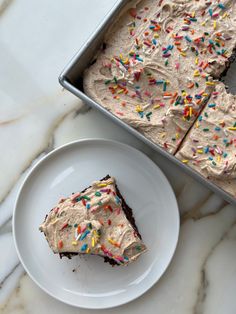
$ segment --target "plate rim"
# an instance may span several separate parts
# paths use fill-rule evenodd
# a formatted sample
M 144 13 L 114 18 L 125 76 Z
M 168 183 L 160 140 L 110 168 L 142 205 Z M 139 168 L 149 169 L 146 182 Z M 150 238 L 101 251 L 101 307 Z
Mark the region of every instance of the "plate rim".
M 47 294 L 51 297 L 65 304 L 75 307 L 85 309 L 108 309 L 117 307 L 131 302 L 137 299 L 151 289 L 162 277 L 166 271 L 170 264 L 175 254 L 179 239 L 180 229 L 180 217 L 179 208 L 176 196 L 172 187 L 169 181 L 166 176 L 157 164 L 148 156 L 143 152 L 136 148 L 130 145 L 116 140 L 104 138 L 83 138 L 66 143 L 54 149 L 41 158 L 35 163 L 27 174 L 20 186 L 15 199 L 12 218 L 12 228 L 13 240 L 16 251 L 21 264 L 28 275 L 35 284 Z M 104 142 L 102 143 L 117 145 L 133 151 L 133 152 L 141 154 L 144 158 L 148 159 L 150 163 L 157 167 L 163 177 L 167 183 L 170 189 L 176 210 L 177 216 L 176 224 L 177 230 L 177 234 L 171 255 L 171 256 L 160 277 L 145 289 L 130 299 L 119 302 L 113 305 L 91 306 L 79 305 L 73 302 L 61 298 L 54 294 L 49 290 L 45 286 L 38 282 L 26 265 L 18 247 L 16 233 L 16 217 L 17 207 L 24 187 L 31 176 L 40 165 L 42 163 L 53 155 L 58 153 L 58 151 L 66 149 L 71 146 L 78 145 L 85 142 Z

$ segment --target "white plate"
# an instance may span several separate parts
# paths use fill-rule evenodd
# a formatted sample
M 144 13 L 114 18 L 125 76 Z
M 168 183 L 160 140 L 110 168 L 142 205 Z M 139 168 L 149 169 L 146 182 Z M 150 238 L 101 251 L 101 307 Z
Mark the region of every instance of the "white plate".
M 149 158 L 139 151 L 124 144 L 108 140 L 92 139 L 74 142 L 61 147 L 50 153 L 37 164 L 30 173 L 23 184 L 17 199 L 13 217 L 13 231 L 16 248 L 20 259 L 24 267 L 32 279 L 45 291 L 52 296 L 64 302 L 78 307 L 99 309 L 117 306 L 128 302 L 140 296 L 158 281 L 170 263 L 176 247 L 179 233 L 179 214 L 176 199 L 169 183 L 161 171 Z M 135 262 L 126 267 L 112 267 L 108 264 L 103 262 L 102 258 L 94 256 L 81 257 L 75 256 L 70 260 L 66 258 L 61 259 L 51 251 L 44 236 L 38 228 L 48 212 L 57 202 L 60 197 L 69 195 L 73 192 L 79 191 L 89 186 L 92 181 L 102 178 L 108 174 L 115 177 L 120 191 L 133 210 L 137 225 L 144 241 L 149 250 Z

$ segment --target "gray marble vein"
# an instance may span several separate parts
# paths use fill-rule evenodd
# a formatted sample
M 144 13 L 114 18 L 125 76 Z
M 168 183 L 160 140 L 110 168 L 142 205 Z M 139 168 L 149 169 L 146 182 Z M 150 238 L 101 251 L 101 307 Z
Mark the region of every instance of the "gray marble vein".
M 231 232 L 235 227 L 236 225 L 236 219 L 229 228 L 222 236 L 220 239 L 209 252 L 209 253 L 206 257 L 202 265 L 201 272 L 201 279 L 200 284 L 198 290 L 198 296 L 197 301 L 194 307 L 194 314 L 203 314 L 205 313 L 204 309 L 204 305 L 206 301 L 207 297 L 207 294 L 209 286 L 209 281 L 207 277 L 207 273 L 206 266 L 209 260 L 221 244 L 227 239 L 228 239 Z
M 0 16 L 2 16 L 6 10 L 14 0 L 1 0 L 0 3 Z

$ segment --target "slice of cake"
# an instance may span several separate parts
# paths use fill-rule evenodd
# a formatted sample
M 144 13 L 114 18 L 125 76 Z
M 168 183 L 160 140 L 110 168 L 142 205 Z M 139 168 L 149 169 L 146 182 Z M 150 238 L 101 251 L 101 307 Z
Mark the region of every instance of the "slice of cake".
M 41 224 L 39 229 L 44 233 L 50 247 L 54 253 L 59 253 L 61 257 L 64 255 L 69 257 L 75 254 L 89 254 L 98 255 L 104 258 L 104 260 L 112 265 L 126 265 L 137 259 L 141 254 L 147 250 L 142 240 L 133 216 L 132 210 L 126 203 L 119 191 L 114 178 L 108 175 L 101 180 L 93 182 L 92 185 L 81 192 L 73 194 L 70 197 L 61 199 L 46 217 L 44 222 Z
M 219 83 L 212 95 L 206 107 L 203 111 L 183 143 L 176 157 L 199 172 L 205 177 L 223 189 L 231 195 L 236 196 L 236 96 L 228 93 L 227 92 L 223 83 Z

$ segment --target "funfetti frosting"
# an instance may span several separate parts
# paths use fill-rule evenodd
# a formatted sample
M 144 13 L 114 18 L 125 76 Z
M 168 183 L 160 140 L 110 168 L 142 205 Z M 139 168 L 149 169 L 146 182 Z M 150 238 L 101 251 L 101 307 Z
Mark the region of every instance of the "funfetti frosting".
M 198 116 L 210 95 L 215 84 L 214 79 L 218 78 L 227 66 L 235 46 L 236 18 L 236 6 L 235 1 L 193 1 L 142 0 L 144 1 L 130 1 L 127 6 L 110 27 L 104 40 L 103 50 L 97 54 L 96 62 L 87 69 L 84 74 L 84 91 L 93 99 L 122 120 L 137 130 L 155 143 L 160 145 L 173 155 L 176 151 L 182 140 Z
M 115 260 L 117 264 L 122 264 L 126 265 L 135 260 L 144 252 L 146 251 L 146 247 L 126 216 L 122 208 L 122 200 L 117 196 L 114 178 L 108 178 L 107 180 L 97 181 L 83 192 L 74 194 L 67 198 L 61 199 L 54 209 L 50 211 L 44 222 L 40 225 L 40 230 L 43 231 L 50 246 L 54 253 L 64 253 L 95 254 Z
M 233 95 L 227 92 L 223 83 L 219 83 L 212 95 L 207 105 L 199 117 L 193 128 L 192 128 L 177 154 L 176 157 L 199 172 L 205 177 L 223 189 L 231 195 L 236 196 L 236 96 Z

